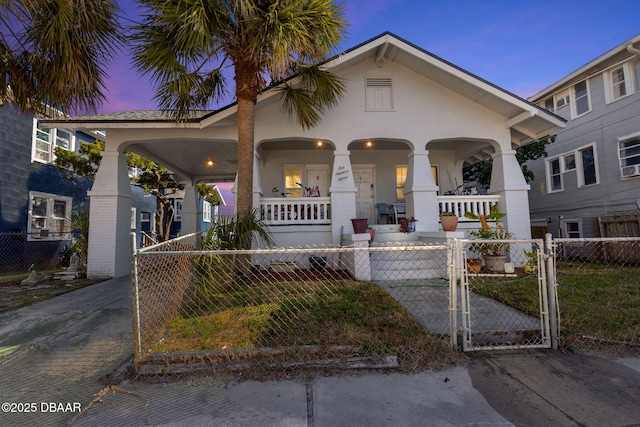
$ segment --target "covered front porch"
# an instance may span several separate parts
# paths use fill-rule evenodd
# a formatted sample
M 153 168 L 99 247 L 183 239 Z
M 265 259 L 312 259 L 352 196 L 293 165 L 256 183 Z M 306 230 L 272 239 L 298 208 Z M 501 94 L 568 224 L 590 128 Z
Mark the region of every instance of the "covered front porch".
M 373 138 L 344 144 L 341 151 L 339 145 L 328 140 L 305 140 L 295 139 L 262 141 L 257 146 L 254 167 L 254 205 L 261 218 L 270 229 L 277 244 L 284 247 L 306 244 L 341 244 L 355 232 L 351 219 L 366 219 L 368 226 L 376 231 L 375 242 L 416 240 L 419 233 L 443 233 L 439 213 L 452 212 L 459 218 L 459 231 L 478 228 L 477 222 L 464 217 L 465 211 L 480 214 L 490 211 L 492 206 L 499 205 L 501 210 L 507 211 L 509 206 L 517 206 L 518 202 L 509 203 L 508 199 L 520 199 L 520 203 L 526 203 L 527 186 L 511 149 L 505 153 L 500 144 L 482 139 L 465 138 L 430 141 L 421 147 L 407 140 L 383 138 Z M 483 189 L 463 192 L 463 167 L 471 162 L 493 155 L 497 166 L 489 193 Z M 401 232 L 399 224 L 403 218 L 414 218 L 416 235 L 408 236 Z M 529 237 L 528 226 L 517 232 L 525 238 Z M 511 176 L 511 186 L 504 186 L 505 176 Z M 507 226 L 518 227 L 506 221 Z

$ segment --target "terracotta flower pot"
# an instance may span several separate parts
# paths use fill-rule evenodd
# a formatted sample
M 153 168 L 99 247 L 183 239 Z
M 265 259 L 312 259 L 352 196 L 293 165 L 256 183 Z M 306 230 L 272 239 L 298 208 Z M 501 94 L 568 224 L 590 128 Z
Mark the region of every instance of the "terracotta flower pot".
M 480 272 L 482 265 L 482 260 L 480 259 L 474 258 L 471 258 L 467 259 L 467 269 L 469 273 L 476 274 Z
M 456 231 L 458 223 L 459 218 L 456 216 L 442 216 L 440 217 L 443 230 L 444 231 Z
M 368 219 L 366 218 L 355 218 L 351 220 L 355 234 L 362 234 L 367 232 L 368 223 Z

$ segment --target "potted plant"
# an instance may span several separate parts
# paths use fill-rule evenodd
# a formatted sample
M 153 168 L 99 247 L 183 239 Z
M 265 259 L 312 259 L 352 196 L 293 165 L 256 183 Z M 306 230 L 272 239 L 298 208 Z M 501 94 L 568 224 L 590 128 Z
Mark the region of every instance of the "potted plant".
M 515 236 L 503 229 L 500 220 L 506 215 L 498 211 L 498 206 L 494 205 L 491 209 L 489 214 L 483 215 L 479 215 L 469 212 L 465 212 L 465 217 L 476 220 L 480 220 L 481 224 L 481 228 L 470 232 L 470 236 L 474 239 L 482 240 L 482 242 L 472 243 L 469 247 L 470 250 L 480 255 L 483 259 L 488 270 L 495 272 L 504 272 L 504 265 L 506 258 L 506 253 L 509 249 L 509 243 L 501 240 L 511 239 Z M 489 226 L 489 221 L 495 221 L 495 227 Z M 490 242 L 493 240 L 500 240 L 499 242 Z
M 443 231 L 456 231 L 459 219 L 457 215 L 453 212 L 440 212 L 440 219 Z

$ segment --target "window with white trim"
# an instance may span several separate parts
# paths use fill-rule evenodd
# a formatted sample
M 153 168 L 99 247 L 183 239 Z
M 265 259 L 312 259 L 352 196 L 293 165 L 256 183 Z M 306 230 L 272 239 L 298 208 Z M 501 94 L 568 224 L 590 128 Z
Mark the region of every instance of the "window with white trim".
M 396 165 L 396 200 L 400 201 L 405 199 L 404 190 L 406 183 L 406 178 L 408 170 L 408 165 Z
M 393 111 L 392 84 L 392 79 L 389 77 L 366 77 L 365 82 L 366 90 L 365 94 L 366 106 L 366 111 Z
M 610 70 L 604 74 L 605 78 L 605 99 L 607 103 L 613 102 L 630 94 L 633 92 L 633 88 L 631 74 L 630 65 L 629 63 L 625 63 Z
M 564 220 L 563 223 L 564 233 L 567 238 L 582 238 L 581 224 L 579 220 Z
M 298 184 L 303 182 L 303 166 L 299 165 L 284 165 L 284 193 L 286 197 L 303 197 L 302 187 Z
M 566 172 L 573 171 L 577 168 L 576 167 L 575 153 L 571 153 L 563 156 L 563 171 Z
M 556 157 L 557 158 L 547 159 L 545 166 L 546 172 L 548 193 L 555 192 L 563 190 L 563 182 L 562 178 L 560 158 Z
M 578 187 L 580 187 L 598 184 L 599 181 L 597 163 L 597 157 L 595 145 L 590 145 L 585 147 L 578 149 L 576 159 L 577 160 L 576 169 L 578 173 Z
M 131 230 L 135 230 L 137 227 L 137 209 L 134 207 L 132 207 L 131 210 L 131 215 L 130 226 Z
M 203 210 L 202 208 L 203 216 L 203 221 L 206 222 L 211 222 L 211 205 L 212 204 L 205 200 L 203 202 Z
M 67 239 L 66 232 L 69 231 L 67 224 L 71 216 L 72 198 L 53 194 L 34 192 L 30 192 L 29 208 L 28 215 L 28 226 L 29 240 L 60 240 Z
M 573 109 L 572 112 L 574 117 L 580 116 L 590 111 L 591 109 L 589 95 L 589 85 L 587 79 L 575 85 L 572 92 L 573 97 L 573 101 L 572 105 Z
M 569 105 L 570 103 L 570 99 L 569 90 L 567 89 L 561 92 L 560 92 L 554 96 L 555 104 L 555 109 L 556 111 Z
M 618 141 L 618 150 L 621 173 L 623 178 L 627 178 L 636 176 L 640 176 L 640 133 L 629 137 L 624 137 Z
M 33 124 L 32 161 L 47 163 L 51 163 L 54 159 L 54 150 L 56 146 L 66 150 L 75 151 L 75 134 L 71 131 L 63 129 L 44 129 L 39 126 L 37 119 L 33 118 Z
M 174 220 L 179 221 L 181 221 L 181 216 L 183 205 L 183 200 L 181 199 L 173 199 L 174 207 Z

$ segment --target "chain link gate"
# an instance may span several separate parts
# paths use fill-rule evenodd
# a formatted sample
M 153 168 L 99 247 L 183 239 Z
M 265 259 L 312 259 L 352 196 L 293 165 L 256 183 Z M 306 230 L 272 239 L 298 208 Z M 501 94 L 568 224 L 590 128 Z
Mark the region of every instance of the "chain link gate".
M 457 247 L 457 259 L 459 263 L 461 323 L 458 331 L 461 335 L 463 351 L 529 348 L 551 348 L 550 320 L 545 258 L 542 240 L 459 240 Z M 484 245 L 497 244 L 503 245 L 506 250 L 496 266 L 490 259 L 478 257 Z

